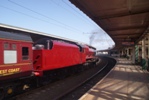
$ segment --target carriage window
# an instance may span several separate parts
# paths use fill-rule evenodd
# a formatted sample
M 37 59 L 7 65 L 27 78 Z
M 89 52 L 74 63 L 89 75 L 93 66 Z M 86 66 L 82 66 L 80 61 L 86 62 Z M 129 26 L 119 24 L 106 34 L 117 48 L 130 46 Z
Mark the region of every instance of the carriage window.
M 5 51 L 7 49 L 9 49 L 9 43 L 4 43 L 4 47 Z
M 29 48 L 27 47 L 22 47 L 22 59 L 24 60 L 28 60 L 29 58 Z
M 4 50 L 4 64 L 17 63 L 17 51 L 15 50 Z
M 16 50 L 16 44 L 12 44 L 12 49 L 15 50 Z

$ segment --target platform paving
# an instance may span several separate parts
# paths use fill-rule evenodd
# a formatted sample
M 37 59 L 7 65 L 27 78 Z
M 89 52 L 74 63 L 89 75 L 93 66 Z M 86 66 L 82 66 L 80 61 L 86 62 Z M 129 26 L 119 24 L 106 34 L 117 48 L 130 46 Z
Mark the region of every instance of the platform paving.
M 147 70 L 142 70 L 142 68 L 138 65 L 133 65 L 129 60 L 122 58 L 117 58 L 117 63 L 115 66 L 104 79 L 99 82 L 91 89 L 78 100 L 149 100 L 149 72 L 145 71 Z

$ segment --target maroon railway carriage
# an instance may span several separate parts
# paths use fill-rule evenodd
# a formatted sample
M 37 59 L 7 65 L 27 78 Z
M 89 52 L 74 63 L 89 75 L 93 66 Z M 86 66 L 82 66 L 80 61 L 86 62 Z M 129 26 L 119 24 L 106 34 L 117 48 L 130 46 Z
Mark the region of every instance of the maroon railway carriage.
M 14 84 L 18 83 L 15 81 L 21 79 L 28 77 L 30 77 L 32 74 L 33 69 L 32 64 L 32 40 L 28 34 L 17 33 L 9 32 L 0 31 L 0 96 L 6 94 L 8 95 L 12 93 L 14 88 L 16 88 L 18 87 Z M 3 92 L 5 91 L 6 93 Z
M 60 69 L 66 67 L 79 64 L 85 63 L 85 53 L 82 51 L 84 51 L 82 47 L 77 45 L 68 43 L 61 41 L 51 40 L 47 39 L 43 39 L 39 41 L 38 41 L 35 46 L 33 52 L 33 58 L 34 62 L 33 63 L 34 67 L 35 75 L 40 76 L 42 76 L 44 71 L 52 70 L 56 69 Z

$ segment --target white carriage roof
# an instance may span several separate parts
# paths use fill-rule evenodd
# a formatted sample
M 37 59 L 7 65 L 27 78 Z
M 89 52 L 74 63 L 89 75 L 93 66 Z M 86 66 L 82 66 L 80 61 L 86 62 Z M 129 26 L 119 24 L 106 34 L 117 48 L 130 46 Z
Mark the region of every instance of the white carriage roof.
M 36 34 L 50 37 L 55 38 L 62 39 L 60 40 L 65 40 L 78 43 L 83 43 L 78 41 L 77 41 L 66 38 L 54 35 L 53 35 L 46 33 L 32 30 L 19 27 L 8 25 L 0 23 L 0 27 L 1 27 L 14 30 L 25 32 L 33 34 Z
M 39 39 L 42 38 L 48 38 L 46 37 L 57 39 L 66 41 L 79 44 L 84 44 L 89 46 L 93 48 L 95 48 L 85 43 L 78 41 L 66 38 L 54 35 L 53 35 L 46 33 L 32 30 L 19 27 L 9 25 L 0 23 L 0 30 L 11 31 L 18 31 L 28 33 L 30 34 L 34 42 Z

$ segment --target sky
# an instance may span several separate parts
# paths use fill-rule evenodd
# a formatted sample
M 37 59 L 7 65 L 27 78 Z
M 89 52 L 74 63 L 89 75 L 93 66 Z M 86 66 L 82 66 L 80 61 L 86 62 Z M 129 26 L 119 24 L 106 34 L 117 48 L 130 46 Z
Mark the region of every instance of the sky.
M 111 38 L 95 23 L 87 16 L 67 0 L 0 0 L 0 23 L 19 27 L 37 31 L 59 36 L 78 41 L 91 45 L 97 48 L 97 50 L 102 50 L 110 48 L 112 48 L 115 44 Z

